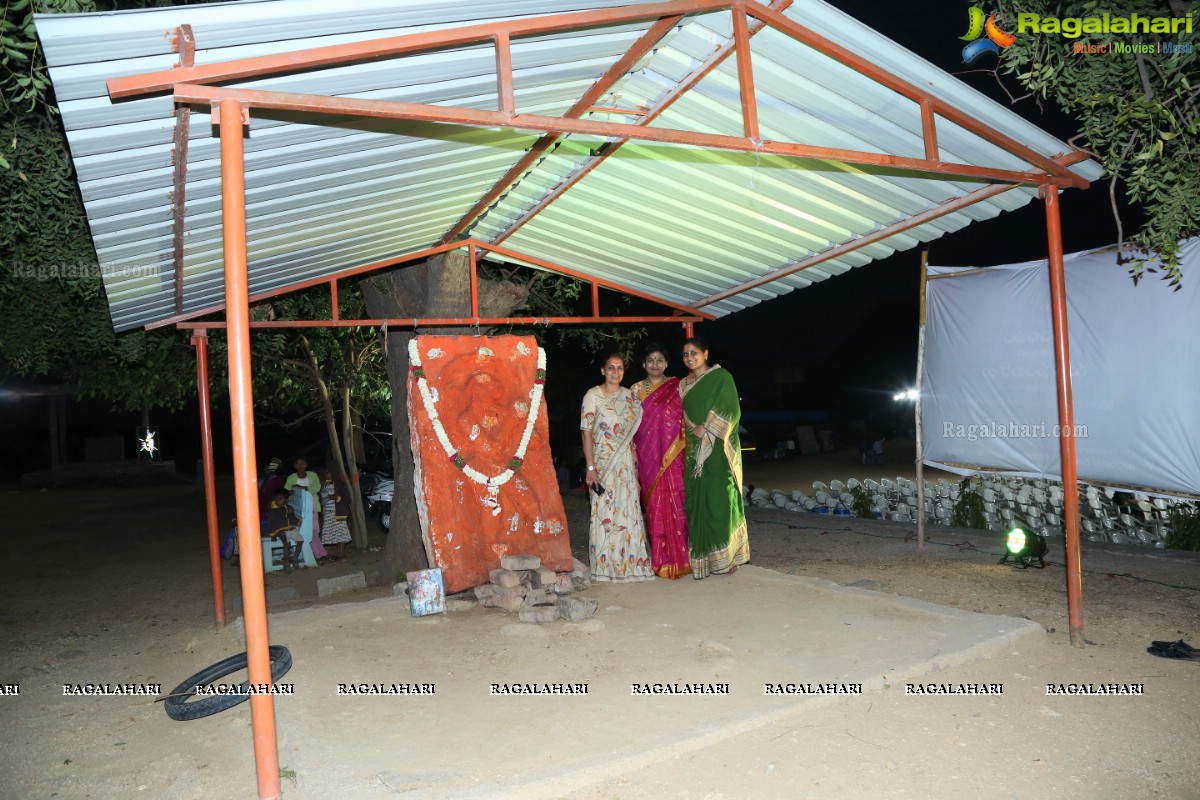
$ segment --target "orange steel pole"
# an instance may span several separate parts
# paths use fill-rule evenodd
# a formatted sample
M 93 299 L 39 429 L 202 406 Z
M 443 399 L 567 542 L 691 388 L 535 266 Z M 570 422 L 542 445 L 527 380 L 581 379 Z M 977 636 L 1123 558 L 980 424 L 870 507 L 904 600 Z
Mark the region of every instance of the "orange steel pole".
M 334 279 L 329 281 L 331 300 L 331 320 L 339 320 L 339 304 L 337 280 Z
M 936 161 L 940 159 L 936 129 L 936 119 L 932 102 L 927 98 L 921 100 L 920 105 L 925 156 L 928 161 Z
M 480 314 L 478 292 L 477 259 L 477 251 L 475 243 L 471 242 L 468 246 L 468 251 L 470 275 L 470 289 L 471 315 L 478 318 Z
M 220 140 L 224 261 L 234 471 L 239 539 L 241 581 L 249 682 L 258 686 L 272 683 L 257 491 L 249 330 L 244 158 L 242 106 L 236 101 L 226 100 L 219 105 Z M 281 793 L 273 697 L 269 692 L 249 697 L 259 800 L 279 800 Z
M 199 394 L 203 473 L 211 575 L 213 594 L 214 616 L 218 629 L 223 628 L 226 623 L 218 527 L 211 419 L 207 347 L 207 332 L 203 330 L 194 330 L 191 340 L 196 349 L 197 365 L 197 381 Z
M 1085 644 L 1082 613 L 1082 593 L 1078 483 L 1067 312 L 1067 305 L 1060 212 L 1056 186 L 1044 185 L 1041 190 L 1045 205 L 1048 241 L 1048 264 L 1060 426 L 1060 442 L 1064 496 L 1065 550 L 1070 641 L 1073 646 L 1082 648 Z
M 694 332 L 694 327 L 692 322 L 684 323 L 685 338 L 691 338 L 695 335 Z
M 498 93 L 498 108 L 501 113 L 508 115 L 515 114 L 515 100 L 514 96 L 510 39 L 507 32 L 500 32 L 494 38 Z

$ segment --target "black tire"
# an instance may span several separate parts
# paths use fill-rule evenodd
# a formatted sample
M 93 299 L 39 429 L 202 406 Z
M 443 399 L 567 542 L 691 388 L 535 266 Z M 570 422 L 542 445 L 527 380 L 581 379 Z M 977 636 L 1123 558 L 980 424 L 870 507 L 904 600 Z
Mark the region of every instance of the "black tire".
M 247 653 L 243 652 L 216 663 L 192 676 L 176 687 L 164 701 L 164 710 L 171 719 L 182 721 L 198 719 L 218 713 L 248 700 L 250 695 L 244 692 L 249 688 L 249 680 L 241 684 L 244 693 L 205 696 L 191 702 L 187 700 L 195 696 L 197 687 L 211 684 L 224 677 L 247 667 L 248 662 Z M 271 664 L 271 678 L 273 683 L 287 673 L 292 665 L 292 657 L 287 647 L 280 645 L 271 645 L 269 649 Z
M 391 502 L 382 502 L 378 504 L 380 513 L 379 518 L 380 525 L 386 534 L 390 532 Z

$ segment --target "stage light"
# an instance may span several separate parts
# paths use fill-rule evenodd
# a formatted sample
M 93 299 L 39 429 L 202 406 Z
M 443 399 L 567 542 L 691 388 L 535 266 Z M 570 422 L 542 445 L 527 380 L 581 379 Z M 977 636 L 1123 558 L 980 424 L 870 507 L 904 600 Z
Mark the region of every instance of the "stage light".
M 1047 551 L 1047 544 L 1045 538 L 1038 533 L 1028 532 L 1018 526 L 1008 532 L 1006 539 L 1006 551 L 1000 563 L 1011 563 L 1024 569 L 1030 567 L 1033 561 L 1037 562 L 1038 568 L 1045 568 L 1043 557 Z
M 918 398 L 920 392 L 916 389 L 908 389 L 893 395 L 893 400 L 897 402 L 914 401 Z

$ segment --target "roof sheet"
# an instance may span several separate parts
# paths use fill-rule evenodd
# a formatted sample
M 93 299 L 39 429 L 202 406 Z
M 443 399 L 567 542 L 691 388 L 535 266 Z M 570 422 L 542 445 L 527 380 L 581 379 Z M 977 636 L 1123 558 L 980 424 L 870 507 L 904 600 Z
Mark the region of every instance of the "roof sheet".
M 565 138 L 474 223 L 469 234 L 547 260 L 678 303 L 689 304 L 906 219 L 982 186 L 977 182 L 876 171 L 844 164 L 644 143 L 628 143 L 513 233 L 508 227 L 585 164 L 602 140 L 573 134 Z M 521 16 L 640 4 L 651 0 L 472 0 L 450 4 L 413 0 L 257 0 L 104 14 L 37 16 L 37 22 L 74 159 L 116 330 L 138 327 L 175 316 L 173 242 L 173 101 L 168 95 L 112 103 L 105 82 L 114 77 L 168 69 L 178 61 L 170 36 L 183 23 L 195 31 L 197 65 Z M 357 118 L 332 118 L 255 111 L 245 145 L 250 292 L 262 292 L 432 246 L 538 139 L 533 133 Z M 757 102 L 764 139 L 918 157 L 924 154 L 919 107 L 893 91 L 777 31 L 765 29 L 751 40 Z M 270 90 L 496 109 L 495 61 L 490 47 L 475 46 L 229 84 Z M 645 22 L 516 39 L 512 43 L 514 94 L 520 112 L 560 116 L 652 25 Z M 875 62 L 1048 157 L 1070 152 L 1068 145 L 820 0 L 806 0 L 785 15 L 854 52 L 870 52 Z M 206 108 L 192 113 L 187 163 L 183 311 L 223 304 L 219 147 Z M 616 84 L 602 105 L 634 109 L 652 106 L 733 34 L 729 13 L 689 16 Z M 1030 202 L 1037 189 L 1022 187 L 805 270 L 703 307 L 721 316 L 846 271 Z M 742 136 L 736 59 L 729 58 L 654 121 L 652 126 Z M 945 160 L 1019 170 L 1028 164 L 939 116 L 938 143 Z M 1091 181 L 1102 174 L 1099 165 L 1085 161 L 1072 169 Z M 625 116 L 592 111 L 586 118 L 626 122 Z

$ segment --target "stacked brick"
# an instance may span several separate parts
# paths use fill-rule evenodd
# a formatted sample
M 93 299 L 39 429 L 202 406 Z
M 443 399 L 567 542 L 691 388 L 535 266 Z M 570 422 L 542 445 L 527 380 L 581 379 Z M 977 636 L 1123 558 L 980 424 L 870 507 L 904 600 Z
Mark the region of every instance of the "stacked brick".
M 475 596 L 484 607 L 493 607 L 516 613 L 522 622 L 540 623 L 552 622 L 561 618 L 576 621 L 594 615 L 596 601 L 584 601 L 581 607 L 579 598 L 572 601 L 567 595 L 590 588 L 590 581 L 587 568 L 576 559 L 573 571 L 559 573 L 543 567 L 538 556 L 520 555 L 510 555 L 501 557 L 501 567 L 489 572 L 490 583 L 473 588 Z M 590 605 L 591 613 L 585 613 Z

